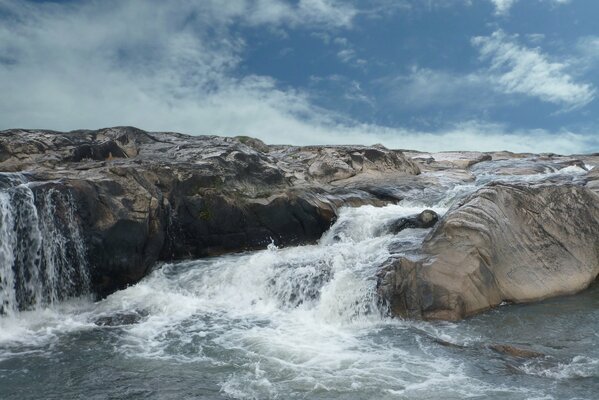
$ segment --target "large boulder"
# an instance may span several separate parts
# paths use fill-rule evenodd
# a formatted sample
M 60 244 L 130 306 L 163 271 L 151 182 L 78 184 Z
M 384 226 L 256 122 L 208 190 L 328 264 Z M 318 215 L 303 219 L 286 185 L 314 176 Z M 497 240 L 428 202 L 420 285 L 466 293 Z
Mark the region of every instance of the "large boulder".
M 388 305 L 391 312 L 396 315 L 428 319 L 456 320 L 507 302 L 521 303 L 541 300 L 549 297 L 575 293 L 584 289 L 596 278 L 599 271 L 599 197 L 585 187 L 568 184 L 558 185 L 492 184 L 481 189 L 452 208 L 425 239 L 422 256 L 413 258 L 401 257 L 393 260 L 380 272 L 378 289 L 381 297 Z

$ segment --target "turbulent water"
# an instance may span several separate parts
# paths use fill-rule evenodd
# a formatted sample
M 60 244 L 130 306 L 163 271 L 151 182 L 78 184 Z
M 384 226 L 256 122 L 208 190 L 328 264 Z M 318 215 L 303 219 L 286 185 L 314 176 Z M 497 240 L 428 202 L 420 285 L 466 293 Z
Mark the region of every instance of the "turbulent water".
M 599 391 L 599 286 L 578 295 L 530 305 L 506 306 L 458 323 L 430 323 L 389 318 L 375 296 L 376 272 L 389 256 L 415 251 L 428 231 L 410 228 L 397 235 L 388 234 L 384 227 L 399 217 L 411 215 L 431 207 L 441 215 L 455 200 L 491 180 L 577 180 L 584 171 L 576 167 L 559 171 L 550 166 L 539 175 L 495 177 L 483 163 L 476 169 L 477 181 L 466 184 L 447 181 L 442 196 L 435 192 L 412 196 L 398 205 L 344 209 L 335 225 L 314 245 L 281 249 L 271 246 L 266 250 L 158 266 L 148 278 L 97 303 L 83 297 L 62 301 L 39 301 L 27 311 L 13 312 L 0 318 L 0 399 L 126 398 L 191 399 L 452 399 L 473 398 L 522 399 L 594 399 Z M 489 345 L 497 343 L 514 345 L 538 351 L 547 356 L 534 359 L 518 359 L 491 351 Z M 2 201 L 3 230 L 15 215 L 10 202 Z M 37 224 L 40 234 L 30 233 L 47 246 L 43 218 L 39 215 L 30 219 Z M 3 245 L 2 256 L 19 253 L 23 248 Z M 10 275 L 3 266 L 3 294 Z M 62 237 L 70 244 L 77 237 Z

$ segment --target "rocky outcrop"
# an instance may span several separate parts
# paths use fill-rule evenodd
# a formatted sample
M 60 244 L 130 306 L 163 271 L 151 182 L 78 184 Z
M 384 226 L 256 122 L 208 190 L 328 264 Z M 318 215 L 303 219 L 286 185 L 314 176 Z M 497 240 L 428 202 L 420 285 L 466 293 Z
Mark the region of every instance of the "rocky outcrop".
M 370 146 L 308 146 L 304 147 L 288 146 L 272 146 L 270 154 L 279 161 L 277 165 L 281 167 L 292 181 L 302 181 L 327 183 L 343 181 L 352 178 L 358 178 L 364 175 L 382 178 L 389 174 L 396 175 L 398 171 L 403 175 L 416 175 L 420 173 L 419 167 L 412 161 L 404 156 L 402 152 L 388 149 L 380 145 Z
M 491 161 L 493 158 L 491 154 L 480 152 L 468 151 L 466 152 L 446 152 L 430 153 L 408 152 L 407 155 L 420 162 L 432 168 L 439 169 L 452 169 L 450 168 L 466 169 L 478 163 L 485 161 Z
M 393 314 L 417 318 L 457 320 L 506 302 L 520 303 L 540 300 L 548 297 L 575 293 L 587 287 L 599 274 L 599 197 L 591 191 L 581 186 L 569 184 L 554 185 L 495 184 L 484 187 L 452 208 L 423 242 L 423 257 L 393 259 L 380 273 L 378 291 Z
M 70 194 L 77 208 L 76 219 L 84 233 L 94 293 L 103 296 L 141 279 L 157 261 L 206 256 L 265 247 L 272 242 L 278 245 L 300 244 L 317 240 L 335 219 L 339 207 L 367 204 L 383 205 L 388 201 L 384 196 L 344 185 L 331 186 L 330 182 L 365 175 L 381 183 L 390 177 L 409 176 L 419 173 L 419 167 L 400 152 L 381 147 L 351 146 L 301 147 L 268 146 L 256 139 L 245 137 L 190 136 L 174 133 L 152 133 L 129 127 L 118 127 L 92 131 L 84 130 L 65 133 L 35 130 L 10 130 L 0 132 L 0 172 L 22 172 L 43 191 L 45 186 Z

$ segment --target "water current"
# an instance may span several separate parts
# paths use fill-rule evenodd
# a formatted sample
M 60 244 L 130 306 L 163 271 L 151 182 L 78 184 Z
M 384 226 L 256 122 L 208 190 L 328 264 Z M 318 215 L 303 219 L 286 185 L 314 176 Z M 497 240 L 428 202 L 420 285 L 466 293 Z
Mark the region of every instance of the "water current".
M 396 205 L 342 209 L 337 221 L 317 244 L 286 248 L 270 247 L 259 251 L 160 265 L 141 282 L 97 302 L 73 290 L 66 299 L 55 293 L 69 292 L 70 282 L 86 279 L 84 250 L 78 245 L 80 237 L 67 196 L 49 192 L 36 199 L 24 177 L 4 177 L 5 183 L 0 192 L 0 278 L 0 299 L 4 312 L 0 319 L 0 399 L 403 399 L 595 399 L 599 390 L 599 286 L 594 286 L 581 294 L 527 305 L 504 306 L 457 323 L 412 321 L 388 317 L 376 296 L 376 272 L 390 256 L 416 250 L 429 230 L 409 228 L 394 236 L 383 228 L 392 221 L 431 208 L 442 215 L 455 200 L 494 180 L 518 181 L 577 180 L 585 171 L 578 167 L 559 168 L 548 165 L 542 172 L 525 175 L 495 175 L 496 163 L 480 163 L 474 170 L 478 179 L 471 182 L 443 181 L 443 195 L 415 193 Z M 543 357 L 526 360 L 495 352 L 488 346 L 499 343 L 522 347 L 543 353 Z M 18 272 L 25 263 L 41 277 L 18 278 Z

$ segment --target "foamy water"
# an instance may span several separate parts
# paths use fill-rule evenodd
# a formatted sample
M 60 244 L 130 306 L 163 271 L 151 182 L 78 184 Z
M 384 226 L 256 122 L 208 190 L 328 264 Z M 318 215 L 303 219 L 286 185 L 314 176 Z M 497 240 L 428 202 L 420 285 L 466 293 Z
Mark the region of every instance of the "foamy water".
M 429 230 L 409 229 L 393 236 L 384 228 L 399 217 L 414 215 L 431 206 L 427 199 L 415 199 L 396 205 L 344 209 L 331 229 L 314 245 L 280 249 L 272 246 L 262 251 L 161 265 L 142 281 L 95 304 L 85 297 L 0 318 L 0 399 L 53 398 L 149 398 L 172 399 L 192 398 L 279 399 L 454 399 L 471 398 L 530 399 L 592 398 L 599 390 L 599 351 L 596 320 L 599 315 L 599 291 L 595 288 L 577 296 L 524 306 L 507 306 L 459 323 L 430 323 L 389 318 L 376 297 L 376 273 L 389 257 L 417 248 Z M 538 359 L 523 360 L 496 353 L 488 347 L 495 342 L 530 348 L 546 355 Z M 432 208 L 442 215 L 455 199 L 472 192 L 479 182 L 448 185 L 446 197 Z M 582 172 L 574 171 L 548 171 L 546 175 L 561 174 L 567 179 L 574 179 Z

